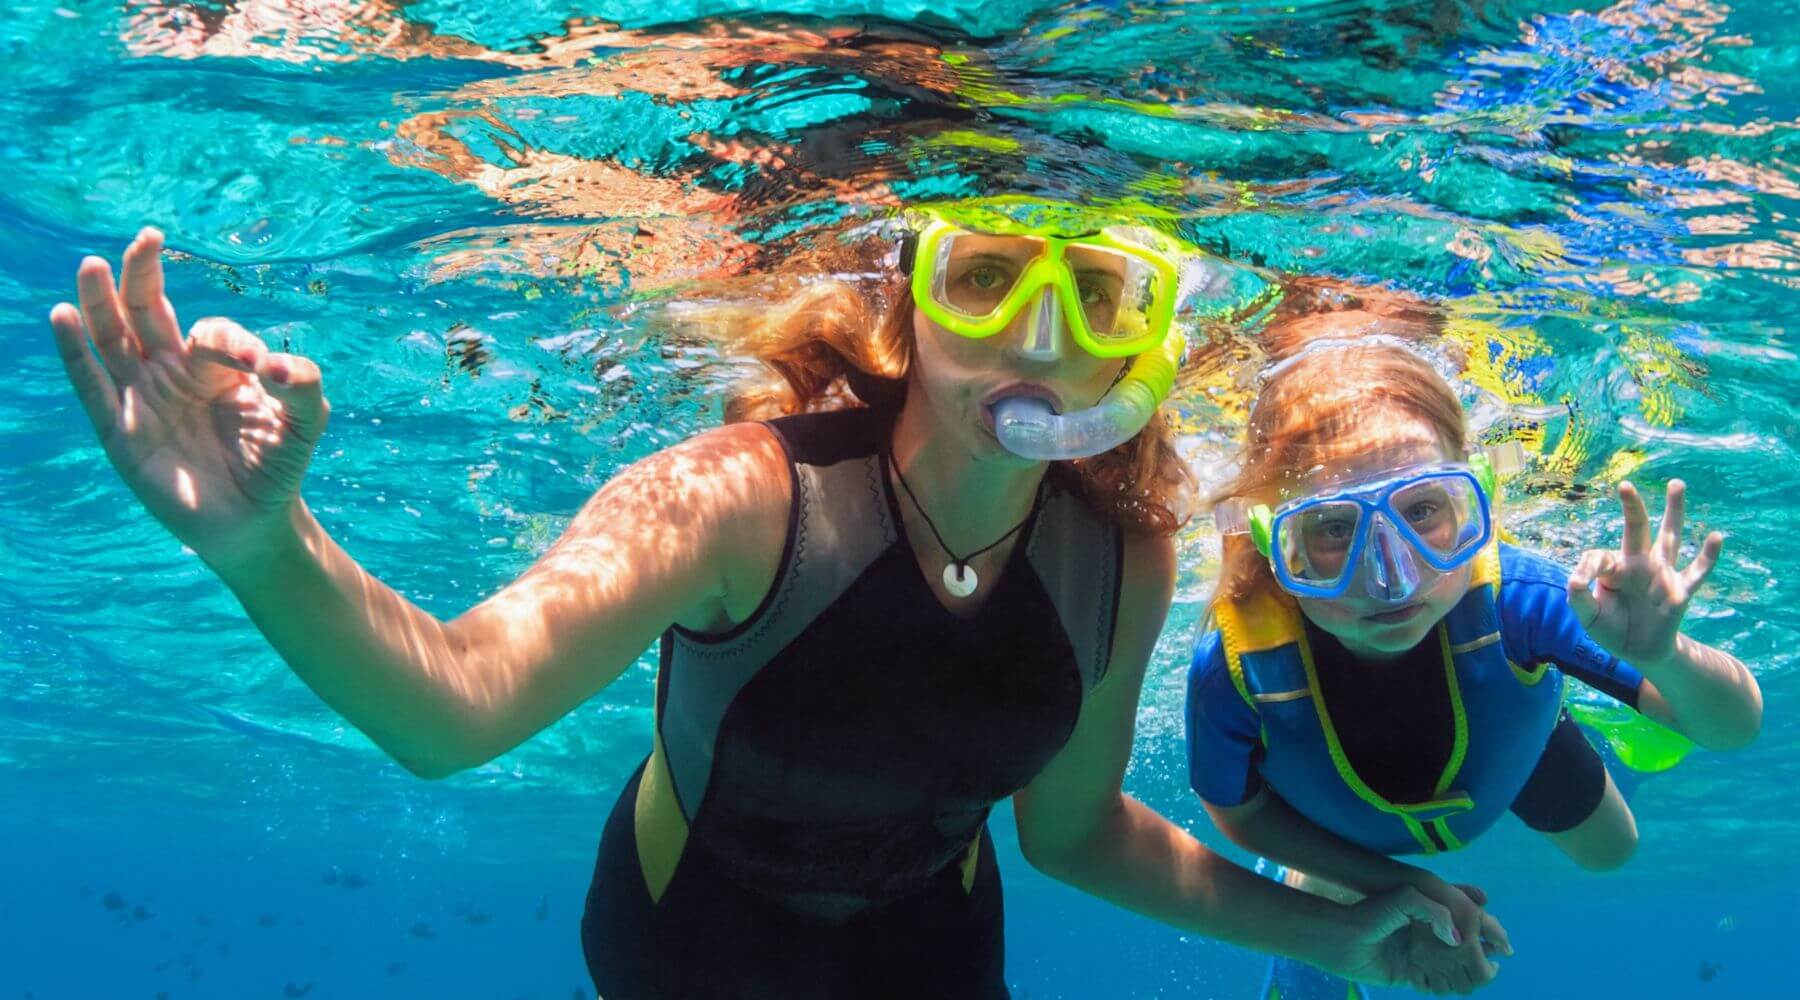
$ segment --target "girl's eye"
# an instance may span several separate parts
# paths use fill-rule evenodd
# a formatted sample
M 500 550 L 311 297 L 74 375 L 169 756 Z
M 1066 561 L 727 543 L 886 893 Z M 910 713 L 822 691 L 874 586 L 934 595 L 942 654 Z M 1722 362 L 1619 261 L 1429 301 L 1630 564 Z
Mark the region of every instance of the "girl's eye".
M 1347 544 L 1354 536 L 1356 521 L 1347 518 L 1338 517 L 1317 519 L 1306 525 L 1306 535 L 1309 541 L 1314 544 L 1334 545 Z
M 1435 502 L 1427 501 L 1422 501 L 1410 505 L 1404 514 L 1410 522 L 1416 524 L 1428 521 L 1438 513 L 1440 508 Z

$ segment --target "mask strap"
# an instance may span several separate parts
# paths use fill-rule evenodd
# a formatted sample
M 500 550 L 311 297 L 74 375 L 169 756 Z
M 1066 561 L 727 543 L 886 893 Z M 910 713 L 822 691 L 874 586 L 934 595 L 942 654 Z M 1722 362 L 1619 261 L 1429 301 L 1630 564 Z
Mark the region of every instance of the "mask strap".
M 1515 475 L 1524 468 L 1526 461 L 1526 452 L 1519 442 L 1509 440 L 1485 447 L 1469 455 L 1468 464 L 1483 489 L 1492 497 L 1500 479 Z

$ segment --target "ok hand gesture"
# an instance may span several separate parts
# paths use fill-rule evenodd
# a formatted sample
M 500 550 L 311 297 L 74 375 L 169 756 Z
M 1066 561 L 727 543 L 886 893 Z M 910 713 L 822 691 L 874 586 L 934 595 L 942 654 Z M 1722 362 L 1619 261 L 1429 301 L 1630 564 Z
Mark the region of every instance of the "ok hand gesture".
M 1714 531 L 1706 537 L 1696 558 L 1684 569 L 1678 566 L 1685 512 L 1685 484 L 1679 479 L 1669 481 L 1663 521 L 1654 541 L 1650 538 L 1649 515 L 1642 496 L 1630 482 L 1620 484 L 1618 491 L 1624 514 L 1624 535 L 1619 550 L 1590 550 L 1584 554 L 1566 584 L 1569 604 L 1591 637 L 1615 656 L 1640 667 L 1662 664 L 1675 654 L 1678 633 L 1692 596 L 1714 569 L 1723 546 L 1723 535 Z

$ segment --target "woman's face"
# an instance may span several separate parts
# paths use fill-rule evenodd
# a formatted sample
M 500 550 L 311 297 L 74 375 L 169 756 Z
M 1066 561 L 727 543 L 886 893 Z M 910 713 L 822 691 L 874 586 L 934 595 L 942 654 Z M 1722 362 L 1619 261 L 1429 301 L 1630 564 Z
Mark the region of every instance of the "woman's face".
M 975 339 L 955 334 L 914 309 L 915 362 L 912 376 L 943 432 L 951 434 L 975 457 L 1028 462 L 1008 453 L 995 438 L 992 406 L 1005 397 L 1023 395 L 1044 398 L 1061 414 L 1084 409 L 1097 403 L 1126 365 L 1126 360 L 1095 358 L 1076 344 L 1062 319 L 1033 329 L 1032 318 L 1048 288 L 1030 301 L 1004 330 L 988 338 Z M 1036 251 L 1030 239 L 999 236 L 960 239 L 956 256 L 945 262 L 941 281 L 958 308 L 973 315 L 994 309 Z M 1119 276 L 1106 273 L 1102 263 L 1086 269 L 1072 256 L 1084 307 L 1097 324 L 1118 290 Z
M 1442 574 L 1419 560 L 1420 586 L 1404 603 L 1396 604 L 1368 595 L 1361 578 L 1362 567 L 1352 567 L 1353 578 L 1344 596 L 1327 600 L 1299 597 L 1298 602 L 1306 617 L 1360 656 L 1385 660 L 1415 647 L 1467 592 L 1473 571 L 1472 562 Z M 1410 466 L 1460 460 L 1462 456 L 1450 454 L 1429 423 L 1407 414 L 1394 414 L 1366 421 L 1359 436 L 1370 444 L 1346 452 L 1345 457 L 1303 479 L 1305 492 L 1322 491 L 1361 480 L 1380 478 L 1383 474 Z M 1429 539 L 1434 528 L 1429 511 L 1420 511 L 1425 522 L 1412 525 Z M 1308 553 L 1317 561 L 1329 561 L 1333 552 Z M 1321 544 L 1329 546 L 1330 532 L 1320 531 Z

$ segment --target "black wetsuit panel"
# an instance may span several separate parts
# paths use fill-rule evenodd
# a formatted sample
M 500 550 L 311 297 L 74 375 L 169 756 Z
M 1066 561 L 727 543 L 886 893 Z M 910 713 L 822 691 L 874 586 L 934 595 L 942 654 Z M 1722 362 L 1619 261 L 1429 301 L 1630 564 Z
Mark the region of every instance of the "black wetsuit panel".
M 974 618 L 962 619 L 941 605 L 923 577 L 911 546 L 936 543 L 907 537 L 881 462 L 890 427 L 879 412 L 843 411 L 773 421 L 793 468 L 794 507 L 778 580 L 754 616 L 721 637 L 672 630 L 664 637 L 657 718 L 671 788 L 687 832 L 670 880 L 653 900 L 634 828 L 642 768 L 616 804 L 603 835 L 583 926 L 584 952 L 605 1000 L 737 998 L 1005 998 L 1001 885 L 984 823 L 993 804 L 1029 783 L 1069 739 L 1086 693 L 1104 674 L 1117 615 L 1122 535 L 1090 512 L 1062 471 L 1052 470 L 998 580 Z

